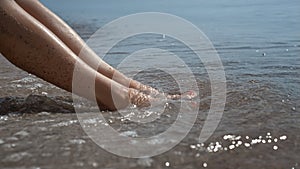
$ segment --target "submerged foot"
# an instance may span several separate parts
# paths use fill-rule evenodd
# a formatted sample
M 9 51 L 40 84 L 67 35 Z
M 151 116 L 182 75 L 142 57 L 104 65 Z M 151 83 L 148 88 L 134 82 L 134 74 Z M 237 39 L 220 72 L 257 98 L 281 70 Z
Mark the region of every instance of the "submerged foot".
M 164 94 L 167 98 L 168 99 L 176 100 L 181 99 L 185 99 L 189 100 L 194 98 L 197 97 L 197 93 L 195 91 L 191 90 L 189 91 L 187 91 L 180 94 Z M 160 93 L 162 92 L 160 92 L 156 89 L 149 86 L 143 84 L 139 84 L 137 88 L 137 90 L 138 90 L 144 93 L 145 94 L 150 95 L 155 97 L 162 94 Z
M 156 89 L 150 86 L 142 84 L 142 83 L 135 81 L 133 81 L 132 84 L 132 88 L 137 90 L 147 95 L 149 95 L 153 97 L 156 97 L 164 95 L 167 99 L 176 100 L 183 99 L 190 100 L 198 96 L 196 92 L 192 90 L 188 91 L 178 94 L 164 94 L 160 92 Z
M 159 91 L 154 88 L 151 87 L 140 83 L 136 89 L 146 94 L 151 95 L 158 95 L 159 93 Z
M 138 107 L 146 107 L 151 106 L 151 96 L 139 91 L 134 89 L 130 89 L 129 91 L 129 95 L 130 103 L 137 106 Z
M 154 102 L 164 100 L 164 99 L 177 100 L 181 99 L 190 100 L 198 96 L 196 92 L 191 90 L 178 94 L 168 94 L 160 92 L 156 89 L 151 87 L 152 86 L 145 85 L 141 83 L 136 81 L 132 81 L 132 85 L 129 92 L 130 103 L 137 106 L 138 107 L 146 107 L 151 106 L 151 102 Z
M 137 106 L 138 107 L 147 107 L 151 106 L 151 103 L 161 101 L 167 99 L 176 100 L 183 99 L 190 100 L 196 97 L 197 97 L 197 93 L 194 91 L 189 91 L 179 94 L 173 94 L 175 95 L 167 94 L 168 95 L 161 93 L 158 92 L 147 94 L 141 91 L 133 89 L 130 89 L 129 94 L 130 103 Z

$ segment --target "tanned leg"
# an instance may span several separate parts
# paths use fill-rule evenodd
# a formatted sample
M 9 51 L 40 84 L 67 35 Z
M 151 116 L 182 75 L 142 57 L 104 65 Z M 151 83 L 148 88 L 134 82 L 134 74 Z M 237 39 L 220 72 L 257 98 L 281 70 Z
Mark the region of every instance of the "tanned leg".
M 118 108 L 125 107 L 133 101 L 140 100 L 147 102 L 148 96 L 143 95 L 134 90 L 127 88 L 99 73 L 83 62 L 53 33 L 37 20 L 30 15 L 25 11 L 13 0 L 0 0 L 0 52 L 11 62 L 22 69 L 39 77 L 65 90 L 72 92 L 72 81 L 74 68 L 76 64 L 81 73 L 89 77 L 95 77 L 95 85 L 96 99 L 112 111 L 116 109 L 112 95 L 118 99 Z M 80 91 L 75 94 L 91 99 L 84 91 Z M 132 103 L 136 105 L 140 103 Z M 89 86 L 84 86 L 88 88 Z M 90 84 L 82 84 L 86 85 Z
M 98 56 L 93 51 L 93 50 L 86 46 L 87 47 L 85 51 L 79 55 L 80 52 L 85 45 L 85 43 L 77 34 L 73 29 L 68 26 L 65 22 L 52 12 L 44 6 L 37 0 L 16 0 L 17 3 L 26 11 L 31 15 L 38 20 L 56 35 L 60 39 L 78 56 L 86 63 L 100 73 L 109 78 L 127 87 L 133 88 L 139 90 L 149 93 L 150 92 L 157 94 L 159 92 L 154 89 L 141 83 L 131 79 L 127 77 L 115 69 L 105 62 Z M 98 68 L 98 64 L 100 65 Z

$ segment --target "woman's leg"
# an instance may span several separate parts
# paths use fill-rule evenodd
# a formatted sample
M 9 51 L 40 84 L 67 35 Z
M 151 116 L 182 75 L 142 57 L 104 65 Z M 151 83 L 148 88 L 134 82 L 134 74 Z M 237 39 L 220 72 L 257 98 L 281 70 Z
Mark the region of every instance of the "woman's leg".
M 97 101 L 102 103 L 108 108 L 112 110 L 116 109 L 112 95 L 118 98 L 118 108 L 125 107 L 131 102 L 134 104 L 141 104 L 133 102 L 141 100 L 145 102 L 149 101 L 148 96 L 143 95 L 132 89 L 127 88 L 98 73 L 83 62 L 54 34 L 38 21 L 21 8 L 14 0 L 0 0 L 0 52 L 11 62 L 17 66 L 59 87 L 71 92 L 72 90 L 72 81 L 75 64 L 79 62 L 79 66 L 78 67 L 85 76 L 95 77 L 95 89 Z M 76 94 L 90 99 L 88 95 L 83 91 Z
M 109 78 L 114 80 L 119 83 L 127 87 L 134 88 L 143 91 L 149 92 L 158 93 L 156 90 L 148 86 L 142 84 L 138 82 L 127 77 L 121 73 L 99 58 L 93 51 L 88 46 L 86 52 L 79 54 L 81 50 L 85 45 L 85 43 L 77 34 L 73 29 L 68 26 L 65 22 L 52 12 L 44 6 L 37 0 L 16 0 L 17 3 L 26 11 L 31 15 L 38 20 L 56 35 L 60 39 L 78 56 L 86 63 L 100 73 Z M 100 66 L 97 68 L 98 62 Z

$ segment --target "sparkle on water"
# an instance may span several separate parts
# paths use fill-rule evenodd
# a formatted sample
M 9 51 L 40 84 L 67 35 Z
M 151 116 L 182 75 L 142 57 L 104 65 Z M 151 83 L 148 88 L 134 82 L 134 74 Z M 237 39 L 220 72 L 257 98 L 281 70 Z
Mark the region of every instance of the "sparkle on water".
M 190 148 L 194 150 L 201 151 L 205 151 L 211 153 L 215 153 L 220 151 L 224 151 L 233 150 L 239 147 L 251 148 L 255 145 L 260 144 L 271 144 L 278 143 L 278 141 L 283 141 L 287 140 L 287 136 L 286 135 L 282 135 L 278 137 L 272 136 L 270 132 L 269 132 L 264 136 L 259 136 L 256 138 L 251 138 L 248 136 L 243 137 L 238 135 L 232 135 L 228 134 L 223 136 L 223 142 L 218 142 L 220 141 L 208 143 L 206 147 L 204 143 L 194 145 L 190 145 Z M 279 149 L 278 145 L 274 145 L 273 148 L 275 151 Z

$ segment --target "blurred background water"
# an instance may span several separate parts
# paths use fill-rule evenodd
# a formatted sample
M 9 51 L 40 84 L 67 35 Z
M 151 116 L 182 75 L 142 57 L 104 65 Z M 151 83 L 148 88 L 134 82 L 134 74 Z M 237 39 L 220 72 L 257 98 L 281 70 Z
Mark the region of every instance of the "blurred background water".
M 210 98 L 210 81 L 203 66 L 183 45 L 170 38 L 160 42 L 162 35 L 143 35 L 127 39 L 116 46 L 107 56 L 106 61 L 117 67 L 120 60 L 138 49 L 154 47 L 177 51 L 194 71 L 200 92 L 200 111 L 194 127 L 189 134 L 180 144 L 170 151 L 156 157 L 141 159 L 129 159 L 116 156 L 101 149 L 87 137 L 81 128 L 74 112 L 70 94 L 16 68 L 1 57 L 0 98 L 0 137 L 0 168 L 7 168 L 80 168 L 231 168 L 299 168 L 300 140 L 299 128 L 300 116 L 299 106 L 300 100 L 300 21 L 300 0 L 264 0 L 242 1 L 225 0 L 215 1 L 200 1 L 194 0 L 188 1 L 142 1 L 138 0 L 126 1 L 91 1 L 69 0 L 59 1 L 41 0 L 45 5 L 56 13 L 74 28 L 84 40 L 88 39 L 97 29 L 109 22 L 122 16 L 139 12 L 163 12 L 173 14 L 183 18 L 191 22 L 204 32 L 214 45 L 222 61 L 225 70 L 228 90 L 225 110 L 221 121 L 217 129 L 211 138 L 203 144 L 196 142 L 209 108 Z M 173 122 L 174 114 L 178 103 L 174 102 L 175 110 L 167 112 L 159 121 L 146 125 L 139 125 L 109 112 L 104 113 L 108 123 L 130 137 L 153 135 L 163 131 Z M 168 92 L 176 92 L 178 88 L 177 84 L 166 73 L 156 70 L 147 70 L 140 73 L 134 77 L 143 82 L 164 90 Z M 91 119 L 87 124 L 102 125 L 105 123 L 97 119 Z M 149 126 L 154 127 L 150 131 Z

